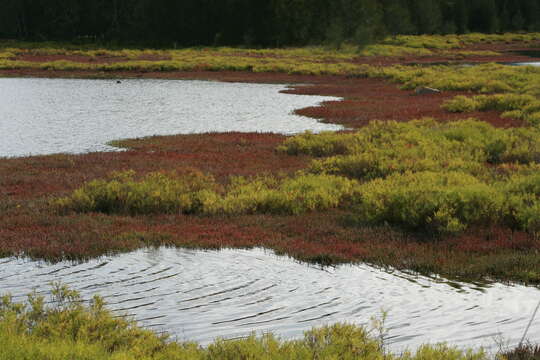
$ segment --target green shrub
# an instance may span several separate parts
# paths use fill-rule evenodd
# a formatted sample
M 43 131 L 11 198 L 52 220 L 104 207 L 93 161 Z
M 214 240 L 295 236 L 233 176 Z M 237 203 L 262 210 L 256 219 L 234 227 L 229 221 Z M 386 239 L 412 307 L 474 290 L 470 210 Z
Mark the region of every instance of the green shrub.
M 424 119 L 405 123 L 375 121 L 354 133 L 338 134 L 340 133 L 303 134 L 287 139 L 279 149 L 290 154 L 305 154 L 322 157 L 313 161 L 309 169 L 314 173 L 323 173 L 346 176 L 364 180 L 387 176 L 393 173 L 428 171 L 462 171 L 476 176 L 485 177 L 490 175 L 485 163 L 499 164 L 507 162 L 531 163 L 540 161 L 540 130 L 533 128 L 507 129 L 498 129 L 484 122 L 473 120 L 465 120 L 441 124 L 431 119 Z
M 208 358 L 224 360 L 251 359 L 336 359 L 344 360 L 385 359 L 381 342 L 371 337 L 364 328 L 346 324 L 336 324 L 305 332 L 303 340 L 281 341 L 271 334 L 258 338 L 252 336 L 246 339 L 229 341 L 219 340 L 208 346 Z M 398 358 L 388 354 L 386 358 L 390 360 Z
M 404 89 L 414 89 L 420 86 L 434 87 L 441 90 L 470 91 L 485 93 L 503 93 L 526 94 L 534 96 L 540 95 L 540 69 L 532 67 L 510 66 L 491 63 L 468 67 L 458 65 L 420 66 L 396 66 L 380 68 L 372 68 L 366 73 L 371 77 L 383 77 L 402 84 Z
M 209 207 L 214 206 L 217 196 L 215 191 L 216 185 L 212 178 L 195 172 L 179 176 L 175 174 L 155 173 L 150 174 L 140 181 L 134 180 L 134 171 L 114 173 L 111 180 L 95 180 L 88 183 L 79 189 L 75 190 L 71 196 L 57 200 L 56 204 L 63 209 L 68 209 L 80 212 L 95 212 L 127 214 L 174 213 L 198 213 Z
M 404 149 L 400 153 L 399 148 L 394 148 L 398 151 L 387 152 L 383 151 L 373 152 L 368 152 L 356 155 L 340 156 L 333 157 L 322 160 L 317 160 L 312 163 L 310 169 L 315 173 L 322 173 L 342 175 L 364 180 L 369 180 L 377 178 L 382 178 L 394 173 L 403 173 L 409 171 L 415 172 L 426 171 L 455 171 L 459 170 L 468 172 L 474 174 L 479 174 L 485 171 L 484 167 L 478 162 L 454 158 L 450 152 L 447 153 L 441 152 L 437 154 L 433 153 L 426 156 L 421 149 Z
M 430 118 L 404 123 L 375 121 L 355 133 L 325 133 L 318 135 L 307 133 L 290 138 L 279 149 L 290 154 L 307 154 L 321 156 L 310 164 L 309 173 L 300 173 L 292 177 L 280 179 L 271 177 L 233 178 L 227 186 L 221 187 L 210 177 L 198 173 L 176 174 L 154 173 L 137 180 L 132 172 L 117 173 L 107 180 L 94 180 L 74 191 L 70 196 L 54 201 L 60 209 L 81 212 L 100 212 L 114 214 L 153 214 L 157 213 L 214 214 L 286 214 L 293 215 L 340 207 L 352 201 L 357 204 L 358 216 L 368 223 L 389 223 L 413 230 L 433 230 L 439 232 L 457 232 L 472 224 L 502 221 L 514 227 L 533 232 L 540 231 L 538 190 L 520 185 L 525 181 L 535 184 L 534 175 L 540 161 L 540 128 L 498 129 L 488 124 L 474 120 L 439 123 Z M 501 206 L 502 196 L 506 199 L 507 206 Z
M 138 181 L 134 179 L 134 172 L 115 173 L 111 180 L 95 180 L 74 191 L 71 196 L 56 200 L 55 205 L 63 210 L 71 210 L 79 212 L 100 212 L 112 214 L 143 214 L 166 213 L 207 214 L 223 213 L 228 214 L 252 214 L 259 213 L 282 214 L 296 214 L 338 207 L 344 198 L 351 194 L 356 182 L 345 178 L 329 175 L 300 174 L 294 177 L 281 180 L 260 177 L 252 179 L 233 178 L 224 195 L 220 193 L 216 184 L 212 178 L 198 173 L 191 173 L 180 176 L 175 174 L 153 173 Z
M 412 48 L 417 48 L 421 49 L 425 48 L 430 49 L 452 49 L 461 47 L 461 43 L 459 37 L 454 35 L 443 36 L 439 35 L 421 35 L 417 36 L 411 35 L 399 35 L 394 37 L 390 37 L 384 40 L 383 43 L 388 44 L 404 46 Z
M 462 96 L 458 96 L 450 100 L 443 104 L 443 108 L 452 112 L 460 112 L 483 111 L 494 110 L 503 112 L 502 116 L 520 119 L 527 121 L 531 125 L 540 125 L 540 101 L 536 97 L 531 95 L 511 94 L 499 94 L 497 95 L 482 95 L 470 97 Z
M 222 210 L 226 214 L 245 213 L 298 214 L 313 211 L 338 207 L 345 198 L 352 193 L 356 182 L 339 176 L 306 174 L 282 180 L 280 183 L 273 179 L 256 178 L 250 181 L 243 178 L 238 178 L 233 181 L 223 199 Z
M 433 230 L 439 232 L 455 232 L 463 230 L 469 225 L 479 223 L 490 223 L 498 219 L 502 208 L 503 196 L 494 188 L 482 182 L 470 175 L 460 172 L 448 172 L 444 173 L 430 172 L 422 172 L 414 173 L 408 172 L 404 174 L 395 174 L 383 179 L 376 179 L 359 186 L 358 195 L 355 199 L 355 213 L 361 221 L 368 223 L 399 225 L 411 230 Z
M 356 136 L 355 134 L 348 134 L 332 132 L 322 132 L 318 134 L 314 134 L 308 131 L 303 134 L 286 139 L 283 144 L 278 147 L 278 151 L 284 152 L 290 155 L 294 155 L 305 154 L 317 157 L 347 154 L 354 152 Z
M 98 359 L 102 356 L 107 359 L 112 352 L 130 354 L 139 358 L 150 356 L 165 347 L 167 337 L 155 335 L 152 331 L 139 328 L 134 322 L 115 317 L 105 308 L 103 300 L 99 297 L 94 297 L 88 306 L 84 306 L 78 293 L 69 289 L 65 285 L 55 284 L 52 291 L 53 305 L 49 307 L 45 305 L 45 299 L 31 294 L 28 299 L 28 305 L 20 303 L 14 303 L 9 296 L 4 296 L 0 304 L 0 343 L 5 344 L 0 353 L 0 357 L 6 348 L 15 348 L 14 359 L 33 354 L 41 356 L 36 359 L 61 359 L 63 355 L 79 359 Z M 44 351 L 50 351 L 49 355 Z
M 501 191 L 506 195 L 505 218 L 508 225 L 535 233 L 540 233 L 540 175 L 537 168 L 530 173 L 524 172 L 518 173 L 510 177 L 507 182 L 501 184 Z
M 487 150 L 492 151 L 491 156 L 496 156 L 493 151 L 494 147 L 500 149 L 499 153 L 499 159 L 498 163 L 509 163 L 532 164 L 540 163 L 540 128 L 513 128 L 502 131 L 503 135 L 498 139 L 494 138 L 490 144 Z M 495 145 L 495 143 L 500 141 L 505 145 Z
M 462 230 L 472 224 L 502 221 L 513 227 L 537 233 L 540 229 L 540 203 L 539 199 L 540 183 L 536 177 L 540 160 L 540 128 L 521 128 L 499 129 L 486 123 L 474 120 L 439 123 L 429 118 L 408 123 L 388 122 L 372 122 L 366 127 L 354 133 L 337 134 L 325 133 L 320 135 L 304 134 L 289 138 L 279 150 L 292 154 L 307 154 L 322 157 L 313 161 L 310 166 L 311 173 L 345 176 L 366 182 L 355 190 L 358 218 L 368 223 L 389 223 L 413 230 L 431 229 L 440 232 L 454 232 Z M 502 97 L 481 97 L 490 106 L 500 106 L 510 104 L 517 107 L 531 97 L 513 95 Z

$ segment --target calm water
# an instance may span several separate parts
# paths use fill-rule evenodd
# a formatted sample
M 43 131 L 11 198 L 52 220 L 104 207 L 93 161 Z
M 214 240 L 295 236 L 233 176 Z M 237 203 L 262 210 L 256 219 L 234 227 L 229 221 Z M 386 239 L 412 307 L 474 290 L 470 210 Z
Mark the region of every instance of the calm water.
M 531 66 L 540 67 L 540 62 L 523 62 L 521 63 L 514 63 L 511 65 L 524 66 Z
M 540 58 L 540 51 L 536 50 L 522 50 L 520 51 L 515 51 L 515 53 L 520 55 L 527 56 L 533 58 Z
M 119 84 L 114 80 L 37 79 L 16 78 L 12 79 L 0 79 L 0 157 L 64 152 L 73 153 L 114 150 L 106 142 L 117 139 L 160 135 L 231 131 L 293 133 L 309 130 L 316 131 L 341 129 L 340 126 L 320 123 L 313 119 L 293 115 L 292 110 L 315 105 L 326 100 L 336 99 L 327 97 L 290 95 L 278 93 L 286 87 L 281 85 L 162 80 L 124 80 Z
M 37 288 L 39 292 L 47 291 L 47 282 L 59 280 L 82 292 L 84 298 L 89 299 L 95 293 L 102 294 L 115 311 L 132 315 L 143 324 L 158 331 L 167 331 L 181 340 L 195 340 L 206 343 L 221 335 L 231 339 L 253 332 L 273 331 L 285 337 L 299 336 L 305 330 L 315 326 L 343 321 L 365 324 L 383 308 L 389 311 L 388 325 L 389 335 L 387 340 L 395 351 L 427 342 L 449 341 L 453 344 L 495 347 L 495 338 L 501 335 L 512 343 L 518 341 L 540 297 L 540 289 L 520 286 L 507 286 L 496 284 L 485 287 L 454 283 L 396 272 L 390 273 L 365 265 L 321 269 L 317 267 L 305 265 L 260 249 L 251 250 L 197 251 L 182 249 L 159 248 L 142 250 L 113 257 L 107 257 L 80 264 L 66 262 L 53 265 L 16 258 L 0 259 L 0 293 L 11 292 L 19 300 L 32 289 Z M 540 341 L 540 320 L 530 330 L 530 340 Z

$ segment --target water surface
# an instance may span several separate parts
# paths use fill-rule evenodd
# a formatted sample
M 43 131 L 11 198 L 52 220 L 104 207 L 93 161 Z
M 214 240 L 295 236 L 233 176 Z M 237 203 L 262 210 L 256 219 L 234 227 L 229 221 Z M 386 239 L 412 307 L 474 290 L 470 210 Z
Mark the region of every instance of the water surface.
M 531 50 L 526 50 L 512 51 L 515 53 L 519 55 L 527 56 L 533 58 L 540 58 L 540 51 L 535 49 Z
M 540 67 L 540 62 L 519 62 L 517 63 L 509 63 L 509 65 L 520 66 L 529 66 Z
M 43 262 L 11 258 L 0 259 L 0 293 L 11 292 L 18 301 L 24 299 L 24 295 L 34 288 L 41 292 L 48 291 L 47 282 L 59 280 L 80 291 L 85 299 L 90 299 L 94 293 L 102 294 L 117 313 L 133 315 L 142 324 L 157 331 L 167 331 L 180 340 L 195 340 L 205 344 L 220 336 L 234 338 L 257 332 L 272 331 L 284 337 L 296 337 L 312 327 L 343 321 L 365 324 L 382 309 L 389 310 L 387 341 L 396 352 L 406 347 L 412 348 L 424 343 L 446 341 L 459 346 L 496 346 L 495 340 L 501 336 L 513 345 L 519 340 L 536 305 L 540 299 L 540 290 L 530 287 L 495 284 L 488 286 L 452 283 L 444 280 L 412 275 L 401 272 L 388 272 L 365 265 L 324 268 L 306 265 L 261 249 L 249 250 L 197 251 L 182 249 L 160 248 L 139 250 L 131 253 L 102 258 L 83 263 L 64 262 L 52 265 Z M 540 321 L 535 321 L 528 335 L 531 340 L 540 341 Z
M 0 78 L 0 157 L 6 157 L 65 152 L 76 153 L 115 150 L 107 142 L 117 139 L 161 135 L 235 131 L 252 132 L 272 132 L 290 134 L 310 130 L 315 132 L 342 129 L 340 125 L 324 124 L 313 119 L 292 114 L 293 110 L 316 105 L 323 101 L 337 98 L 282 94 L 285 85 L 232 83 L 201 81 L 134 79 L 124 80 L 119 84 L 114 80 Z

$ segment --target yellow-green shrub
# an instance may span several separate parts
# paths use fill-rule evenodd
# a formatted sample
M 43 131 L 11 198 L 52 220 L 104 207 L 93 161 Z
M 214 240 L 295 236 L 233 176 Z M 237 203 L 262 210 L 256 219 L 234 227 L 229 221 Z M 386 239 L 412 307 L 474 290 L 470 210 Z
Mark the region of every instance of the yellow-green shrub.
M 195 172 L 179 176 L 174 174 L 154 173 L 150 174 L 140 181 L 135 180 L 133 171 L 114 173 L 111 180 L 97 180 L 91 181 L 79 189 L 75 190 L 71 196 L 57 200 L 57 205 L 64 209 L 69 209 L 81 212 L 96 211 L 94 212 L 129 214 L 170 213 L 193 213 L 202 212 L 205 207 L 214 202 L 216 197 L 215 193 L 216 185 L 212 178 Z
M 459 112 L 482 111 L 495 110 L 503 112 L 502 116 L 515 118 L 524 120 L 528 122 L 532 125 L 540 125 L 540 101 L 535 96 L 524 94 L 498 94 L 496 95 L 482 95 L 470 97 L 462 96 L 458 96 L 444 103 L 443 108 L 451 112 Z
M 295 155 L 306 154 L 312 156 L 319 157 L 335 155 L 348 154 L 354 152 L 357 135 L 355 134 L 347 134 L 332 132 L 322 132 L 318 134 L 314 134 L 308 131 L 300 135 L 290 137 L 284 141 L 284 143 L 278 147 L 278 151 L 284 152 L 290 155 Z
M 21 303 L 14 303 L 9 296 L 4 296 L 0 302 L 0 342 L 12 339 L 8 335 L 17 336 L 23 343 L 29 343 L 37 341 L 43 345 L 47 341 L 57 345 L 50 347 L 56 351 L 69 352 L 66 345 L 70 344 L 76 348 L 73 355 L 82 355 L 81 350 L 85 349 L 95 356 L 115 352 L 129 351 L 133 355 L 151 355 L 165 346 L 166 337 L 157 335 L 150 331 L 137 327 L 134 322 L 114 317 L 104 306 L 103 300 L 99 297 L 94 297 L 88 306 L 84 306 L 78 293 L 69 289 L 64 285 L 54 284 L 52 292 L 54 306 L 46 306 L 44 298 L 31 294 L 28 299 L 28 305 Z
M 514 128 L 503 130 L 504 134 L 503 138 L 499 140 L 495 139 L 493 142 L 494 144 L 498 141 L 502 141 L 504 144 L 504 150 L 500 152 L 499 158 L 501 163 L 509 163 L 532 164 L 540 163 L 540 129 L 535 127 L 530 127 L 528 128 Z
M 15 53 L 14 53 L 10 51 L 1 51 L 0 54 L 0 60 L 8 59 L 7 60 L 14 58 L 16 56 Z
M 364 181 L 363 185 L 356 187 L 353 202 L 357 203 L 358 218 L 368 223 L 389 223 L 417 230 L 431 229 L 443 232 L 459 231 L 474 223 L 505 222 L 511 226 L 533 232 L 540 232 L 540 177 L 535 177 L 538 172 L 540 160 L 540 129 L 534 127 L 501 129 L 476 120 L 467 120 L 445 123 L 438 123 L 430 118 L 406 123 L 390 122 L 374 122 L 354 133 L 343 133 L 301 134 L 286 140 L 279 150 L 292 154 L 306 154 L 322 157 L 312 161 L 310 168 L 311 173 L 339 175 Z M 507 104 L 520 103 L 524 97 L 515 95 L 503 99 Z
M 486 162 L 497 164 L 508 162 L 530 163 L 540 161 L 540 131 L 535 128 L 507 129 L 498 129 L 484 122 L 473 120 L 465 120 L 441 124 L 431 119 L 423 119 L 406 123 L 375 121 L 354 133 L 338 134 L 340 133 L 303 134 L 287 139 L 279 149 L 290 154 L 307 154 L 326 158 L 314 160 L 310 166 L 311 172 L 343 175 L 363 180 L 383 177 L 396 172 L 402 173 L 406 171 L 462 171 L 479 176 L 487 176 Z
M 377 44 L 369 45 L 365 47 L 360 51 L 358 55 L 363 56 L 402 56 L 406 55 L 419 56 L 426 56 L 433 55 L 433 53 L 430 49 L 422 47 L 415 47 L 404 45 L 394 45 L 387 43 Z
M 74 191 L 69 197 L 56 200 L 55 204 L 61 209 L 82 212 L 95 212 L 127 214 L 178 213 L 214 214 L 218 213 L 231 214 L 253 214 L 258 213 L 295 214 L 338 207 L 344 198 L 351 194 L 356 182 L 346 178 L 329 175 L 300 174 L 294 177 L 278 180 L 271 177 L 258 177 L 253 179 L 233 178 L 225 193 L 221 194 L 212 178 L 198 173 L 185 174 L 181 176 L 173 174 L 153 173 L 138 181 L 134 179 L 134 172 L 115 173 L 111 180 L 95 180 Z
M 430 154 L 426 156 L 420 150 L 416 150 L 405 149 L 402 151 L 397 151 L 390 153 L 385 153 L 381 151 L 373 152 L 366 152 L 358 155 L 338 156 L 312 162 L 310 169 L 315 173 L 321 173 L 342 175 L 358 179 L 367 180 L 385 177 L 394 173 L 403 173 L 407 171 L 415 172 L 426 171 L 454 171 L 459 170 L 474 174 L 479 175 L 485 171 L 484 166 L 478 162 L 465 160 L 458 158 L 453 158 L 451 154 L 442 152 Z
M 501 191 L 506 195 L 505 218 L 509 225 L 515 227 L 535 233 L 540 232 L 540 174 L 537 168 L 533 168 L 531 172 L 526 169 L 510 177 L 507 182 L 501 184 Z
M 372 77 L 384 77 L 403 84 L 403 89 L 414 89 L 420 86 L 434 87 L 443 90 L 470 91 L 485 93 L 510 93 L 527 94 L 535 96 L 540 95 L 540 68 L 521 66 L 510 66 L 491 63 L 467 67 L 457 65 L 421 66 L 398 66 L 378 68 L 371 68 L 367 74 Z
M 329 175 L 320 175 L 306 174 L 276 182 L 275 180 L 258 178 L 250 181 L 239 177 L 232 183 L 223 199 L 222 210 L 225 213 L 267 213 L 298 214 L 318 210 L 323 210 L 337 207 L 341 204 L 342 200 L 351 194 L 356 182 L 345 178 Z
M 390 37 L 386 38 L 383 42 L 385 44 L 399 45 L 408 47 L 412 48 L 416 48 L 439 49 L 450 49 L 457 48 L 461 47 L 461 43 L 459 37 L 454 35 L 443 36 L 441 35 L 421 35 L 417 36 L 411 35 L 397 35 L 399 36 Z
M 414 173 L 409 172 L 402 174 L 393 174 L 384 179 L 376 179 L 359 186 L 358 195 L 355 199 L 355 213 L 359 220 L 368 223 L 381 224 L 385 223 L 401 226 L 411 230 L 431 229 L 440 232 L 454 232 L 464 230 L 469 224 L 484 223 L 490 223 L 499 217 L 504 199 L 502 195 L 494 188 L 482 182 L 470 175 L 460 172 L 422 172 Z
M 387 77 L 400 82 L 406 82 L 405 87 L 410 88 L 417 86 L 434 86 L 446 89 L 476 90 L 486 92 L 514 90 L 510 76 L 501 77 L 500 71 L 491 66 L 492 73 L 482 71 L 484 64 L 477 69 L 464 70 L 454 67 L 439 67 L 435 69 L 419 71 L 414 67 L 405 66 L 378 68 L 356 63 L 357 56 L 402 56 L 406 55 L 423 56 L 437 55 L 452 56 L 497 55 L 489 52 L 455 51 L 467 44 L 480 42 L 519 41 L 529 42 L 538 39 L 538 34 L 530 34 L 515 34 L 493 35 L 477 34 L 440 36 L 436 35 L 404 36 L 389 37 L 380 43 L 368 46 L 359 51 L 358 47 L 351 44 L 345 44 L 338 50 L 321 46 L 314 46 L 299 48 L 267 49 L 239 49 L 223 47 L 192 48 L 176 50 L 103 49 L 95 45 L 76 46 L 72 44 L 0 42 L 0 69 L 24 69 L 110 71 L 188 71 L 198 69 L 217 71 L 224 70 L 261 72 L 266 71 L 299 74 L 321 75 L 325 74 L 359 76 Z M 100 56 L 117 57 L 119 61 L 111 63 L 64 61 L 54 61 L 45 63 L 10 60 L 22 55 L 54 55 L 95 57 Z M 533 78 L 525 87 L 530 92 L 540 93 L 540 84 Z M 144 61 L 145 56 L 159 57 L 157 61 Z M 414 81 L 414 74 L 421 75 L 419 81 Z M 519 72 L 524 70 L 507 70 L 507 74 L 513 71 Z

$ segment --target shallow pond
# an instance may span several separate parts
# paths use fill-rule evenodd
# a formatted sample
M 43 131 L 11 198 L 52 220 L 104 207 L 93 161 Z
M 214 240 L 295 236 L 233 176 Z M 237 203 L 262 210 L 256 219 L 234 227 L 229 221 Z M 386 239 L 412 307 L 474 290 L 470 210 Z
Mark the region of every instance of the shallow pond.
M 387 341 L 395 351 L 429 342 L 447 341 L 457 345 L 496 347 L 496 339 L 500 336 L 514 344 L 519 340 L 540 297 L 540 290 L 530 287 L 495 284 L 483 286 L 453 283 L 439 279 L 382 270 L 365 265 L 324 268 L 306 265 L 261 249 L 246 250 L 200 251 L 182 249 L 160 248 L 140 250 L 130 253 L 98 259 L 83 263 L 65 262 L 53 265 L 29 260 L 10 258 L 0 259 L 0 293 L 10 292 L 19 300 L 23 300 L 25 294 L 35 288 L 42 293 L 48 291 L 47 282 L 60 280 L 79 290 L 86 300 L 96 293 L 104 296 L 112 309 L 123 314 L 131 314 L 143 324 L 158 331 L 167 331 L 180 340 L 193 340 L 206 343 L 218 336 L 233 338 L 255 332 L 272 331 L 285 337 L 300 336 L 303 331 L 312 327 L 342 321 L 365 324 L 382 309 L 389 310 L 387 326 L 389 330 Z M 531 340 L 540 341 L 540 321 L 536 321 L 529 333 Z
M 341 126 L 321 123 L 313 119 L 292 114 L 293 110 L 318 104 L 323 101 L 337 98 L 281 94 L 285 85 L 210 82 L 206 81 L 152 80 L 143 79 L 123 80 L 119 83 L 113 80 L 45 79 L 5 78 L 0 80 L 0 157 L 22 156 L 32 154 L 47 154 L 63 152 L 74 153 L 115 150 L 105 143 L 115 139 L 162 135 L 233 131 L 291 133 L 340 129 Z

